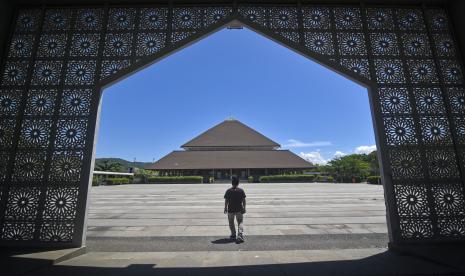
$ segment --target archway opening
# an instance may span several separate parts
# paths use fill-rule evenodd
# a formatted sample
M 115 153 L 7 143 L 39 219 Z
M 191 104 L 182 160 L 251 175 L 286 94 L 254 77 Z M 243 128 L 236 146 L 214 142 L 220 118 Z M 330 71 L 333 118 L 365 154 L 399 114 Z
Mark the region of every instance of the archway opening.
M 171 238 L 188 237 L 197 241 L 204 237 L 227 236 L 227 222 L 222 214 L 223 194 L 231 175 L 239 175 L 249 200 L 246 222 L 246 234 L 254 236 L 296 236 L 296 240 L 311 237 L 343 238 L 346 234 L 357 239 L 368 239 L 374 245 L 386 244 L 387 236 L 385 207 L 382 188 L 380 184 L 376 147 L 367 89 L 318 64 L 247 29 L 233 30 L 225 29 L 105 89 L 97 147 L 95 187 L 91 191 L 91 201 L 88 218 L 88 243 L 104 246 L 100 241 L 110 238 Z M 271 139 L 297 157 L 311 163 L 312 167 L 298 168 L 206 167 L 174 169 L 151 167 L 173 151 L 183 151 L 180 146 L 217 124 L 227 121 L 231 121 L 231 117 Z M 215 182 L 210 184 L 146 184 L 160 176 L 202 176 L 201 182 Z M 307 176 L 305 183 L 265 183 L 264 176 L 284 175 L 289 178 L 280 182 L 296 182 L 292 175 Z M 120 179 L 130 179 L 141 184 L 123 184 Z M 111 171 L 110 176 L 101 171 Z

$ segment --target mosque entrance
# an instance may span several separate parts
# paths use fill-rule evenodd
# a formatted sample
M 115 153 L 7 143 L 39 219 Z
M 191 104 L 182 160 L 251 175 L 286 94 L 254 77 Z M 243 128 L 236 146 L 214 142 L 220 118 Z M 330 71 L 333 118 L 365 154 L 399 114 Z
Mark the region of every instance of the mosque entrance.
M 81 246 L 85 239 L 85 226 L 95 138 L 102 89 L 225 26 L 244 25 L 366 87 L 369 94 L 387 208 L 389 239 L 392 244 L 457 241 L 465 238 L 464 214 L 463 159 L 465 92 L 463 86 L 463 71 L 446 11 L 440 7 L 418 6 L 322 5 L 300 4 L 264 5 L 232 2 L 221 5 L 163 5 L 125 6 L 108 4 L 100 6 L 25 6 L 17 10 L 3 64 L 0 95 L 1 133 L 0 167 L 1 195 L 1 243 L 9 245 L 60 246 Z

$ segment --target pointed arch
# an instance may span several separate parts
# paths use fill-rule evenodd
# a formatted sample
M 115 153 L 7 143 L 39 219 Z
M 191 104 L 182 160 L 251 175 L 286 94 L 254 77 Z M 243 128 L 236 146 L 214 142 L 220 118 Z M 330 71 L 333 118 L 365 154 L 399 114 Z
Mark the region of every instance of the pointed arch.
M 94 150 L 95 134 L 102 88 L 234 22 L 239 23 L 363 85 L 368 88 L 386 201 L 389 237 L 392 244 L 455 241 L 465 241 L 464 163 L 465 157 L 465 95 L 463 69 L 445 9 L 425 6 L 409 6 L 321 5 L 278 3 L 263 5 L 231 2 L 223 5 L 108 5 L 90 7 L 68 6 L 21 7 L 16 13 L 9 46 L 2 66 L 0 92 L 0 193 L 0 243 L 14 245 L 55 246 L 80 246 L 84 242 L 87 201 Z

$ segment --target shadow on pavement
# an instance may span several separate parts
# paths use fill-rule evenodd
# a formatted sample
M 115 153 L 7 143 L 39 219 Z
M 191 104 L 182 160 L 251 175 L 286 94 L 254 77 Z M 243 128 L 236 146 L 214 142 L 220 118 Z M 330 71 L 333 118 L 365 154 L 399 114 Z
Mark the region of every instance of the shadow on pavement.
M 81 275 L 89 276 L 94 275 L 102 276 L 141 275 L 167 275 L 176 276 L 180 275 L 197 276 L 208 276 L 229 275 L 233 276 L 244 275 L 251 275 L 256 276 L 264 275 L 268 276 L 311 275 L 404 275 L 464 275 L 464 271 L 460 271 L 456 269 L 427 261 L 386 251 L 369 257 L 353 260 L 327 261 L 319 261 L 303 263 L 270 264 L 256 265 L 210 267 L 157 267 L 156 263 L 142 263 L 137 264 L 137 259 L 131 260 L 132 263 L 123 264 L 128 260 L 114 259 L 107 259 L 100 263 L 99 260 L 88 260 L 77 258 L 58 265 L 51 266 L 26 275 L 68 276 Z M 90 263 L 96 266 L 89 266 Z
M 223 244 L 234 243 L 237 241 L 234 239 L 226 238 L 222 238 L 220 239 L 219 239 L 211 241 L 212 244 Z
M 51 266 L 59 262 L 67 260 L 85 253 L 85 247 L 79 248 L 46 249 L 42 248 L 23 248 L 19 249 L 15 248 L 0 248 L 0 274 L 9 276 L 20 275 L 24 275 L 29 272 L 34 271 Z

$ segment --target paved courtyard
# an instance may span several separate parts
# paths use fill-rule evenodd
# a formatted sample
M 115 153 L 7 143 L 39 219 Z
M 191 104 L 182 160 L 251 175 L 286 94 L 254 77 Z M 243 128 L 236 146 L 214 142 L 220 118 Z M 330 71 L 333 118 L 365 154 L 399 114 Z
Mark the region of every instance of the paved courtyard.
M 248 245 L 242 246 L 251 250 L 325 249 L 333 243 L 342 248 L 365 247 L 387 244 L 387 234 L 383 189 L 380 185 L 357 184 L 300 183 L 291 184 L 241 184 L 247 195 L 247 212 L 244 222 Z M 175 184 L 167 185 L 152 184 L 150 185 L 130 185 L 93 187 L 91 193 L 91 202 L 88 217 L 88 246 L 97 250 L 130 250 L 131 245 L 139 250 L 154 251 L 165 249 L 194 250 L 212 250 L 212 243 L 222 250 L 237 249 L 233 247 L 225 247 L 221 238 L 229 235 L 226 217 L 223 213 L 224 200 L 223 195 L 229 184 Z
M 247 213 L 245 218 L 246 242 L 242 244 L 232 243 L 226 238 L 229 234 L 223 209 L 223 194 L 228 184 L 156 185 L 133 185 L 93 187 L 89 215 L 87 253 L 55 265 L 33 270 L 25 265 L 23 271 L 32 271 L 31 275 L 77 275 L 171 275 L 261 275 L 274 276 L 309 275 L 462 275 L 463 270 L 458 266 L 462 261 L 449 263 L 450 255 L 440 259 L 437 255 L 422 257 L 391 252 L 386 250 L 387 240 L 382 186 L 362 184 L 345 184 L 303 183 L 299 184 L 243 184 L 247 194 Z M 26 253 L 22 260 L 33 260 Z M 461 254 L 452 253 L 455 257 Z

